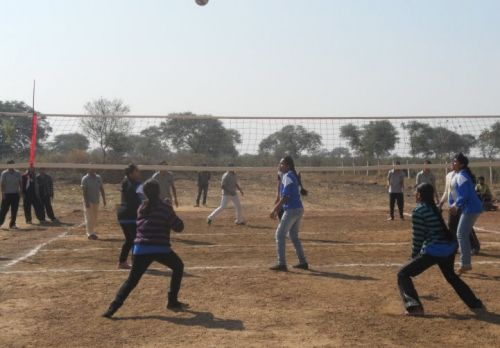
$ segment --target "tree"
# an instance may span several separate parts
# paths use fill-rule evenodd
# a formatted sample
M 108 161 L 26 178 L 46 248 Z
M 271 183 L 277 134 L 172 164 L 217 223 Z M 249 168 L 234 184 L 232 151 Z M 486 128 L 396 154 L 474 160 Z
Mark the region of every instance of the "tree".
M 347 139 L 351 147 L 357 152 L 365 157 L 370 159 L 373 158 L 379 159 L 388 155 L 394 149 L 398 139 L 398 133 L 394 126 L 387 120 L 380 121 L 371 121 L 360 128 L 352 124 L 348 124 L 341 127 L 341 137 Z
M 24 157 L 28 155 L 31 144 L 32 126 L 32 116 L 0 116 L 0 157 Z M 23 113 L 33 113 L 33 109 L 22 101 L 0 101 L 0 112 Z M 38 116 L 37 133 L 37 148 L 42 148 L 43 141 L 47 139 L 52 129 L 46 118 L 42 115 Z
M 74 150 L 87 151 L 89 147 L 89 142 L 87 138 L 83 135 L 79 133 L 67 133 L 65 134 L 60 134 L 56 136 L 50 146 L 51 150 L 57 153 L 62 154 L 66 154 Z
M 500 122 L 497 122 L 492 125 L 490 129 L 484 129 L 480 134 L 478 138 L 477 144 L 484 158 L 489 159 L 493 159 L 500 151 Z
M 139 160 L 149 162 L 163 158 L 170 152 L 167 145 L 161 141 L 161 134 L 157 132 L 157 127 L 150 127 L 145 129 L 138 135 L 128 135 L 120 133 L 113 133 L 110 137 L 110 148 L 109 155 L 120 158 L 124 157 L 128 157 L 135 160 Z
M 164 141 L 171 145 L 176 151 L 187 151 L 196 154 L 203 154 L 215 157 L 225 155 L 233 157 L 237 156 L 236 145 L 241 143 L 241 137 L 238 131 L 225 128 L 221 121 L 210 116 L 200 116 L 190 113 L 184 113 L 180 114 L 170 114 L 171 118 L 161 123 L 158 130 L 149 129 L 149 133 L 159 131 Z
M 302 126 L 287 125 L 280 130 L 263 139 L 259 145 L 259 152 L 262 154 L 271 154 L 277 157 L 288 154 L 296 158 L 301 156 L 305 152 L 311 153 L 318 150 L 322 144 L 322 136 L 313 131 L 309 131 Z
M 128 114 L 130 110 L 128 106 L 124 104 L 122 100 L 118 99 L 109 100 L 102 98 L 86 103 L 84 106 L 85 112 L 93 117 L 82 117 L 80 121 L 83 131 L 87 134 L 89 138 L 97 143 L 102 153 L 102 163 L 106 162 L 108 152 L 113 142 L 116 141 L 117 134 L 125 135 L 129 132 L 131 125 L 130 120 L 116 116 L 122 116 Z
M 344 147 L 336 147 L 329 153 L 330 157 L 337 159 L 346 159 L 351 157 L 351 154 L 348 148 Z
M 433 154 L 432 145 L 433 140 L 435 135 L 432 127 L 428 124 L 415 121 L 413 121 L 407 124 L 402 124 L 403 129 L 407 130 L 409 135 L 410 143 L 410 154 L 413 156 L 419 156 L 428 157 Z
M 433 151 L 436 158 L 444 159 L 449 158 L 454 154 L 461 152 L 465 154 L 469 153 L 471 148 L 475 146 L 476 140 L 474 136 L 469 134 L 463 134 L 461 135 L 446 128 L 442 127 L 433 128 L 433 134 L 430 146 L 431 150 Z

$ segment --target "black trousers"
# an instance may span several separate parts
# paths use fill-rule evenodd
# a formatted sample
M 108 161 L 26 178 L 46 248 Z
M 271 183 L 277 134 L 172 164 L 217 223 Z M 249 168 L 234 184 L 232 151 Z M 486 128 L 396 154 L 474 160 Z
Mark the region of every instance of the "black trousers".
M 403 218 L 404 202 L 404 194 L 402 193 L 391 193 L 389 194 L 390 198 L 390 214 L 391 218 L 394 218 L 395 203 L 397 202 L 398 207 L 399 211 L 400 217 Z
M 204 185 L 202 186 L 198 186 L 198 192 L 197 196 L 196 203 L 198 206 L 200 203 L 200 199 L 203 194 L 203 205 L 207 204 L 206 203 L 208 192 L 208 185 Z
M 454 215 L 450 213 L 448 215 L 448 226 L 451 233 L 456 237 L 459 221 L 462 213 L 459 209 L 456 215 Z M 471 250 L 478 252 L 480 251 L 480 243 L 478 238 L 474 229 L 473 228 L 470 234 Z
M 16 225 L 17 214 L 19 208 L 20 194 L 5 194 L 3 199 L 2 199 L 0 211 L 0 227 L 5 221 L 6 216 L 10 209 L 11 214 L 9 227 L 12 227 Z
M 176 301 L 180 290 L 183 275 L 184 265 L 182 261 L 176 253 L 172 251 L 169 253 L 140 255 L 134 255 L 133 264 L 127 280 L 123 284 L 116 295 L 114 302 L 114 305 L 121 306 L 135 287 L 137 286 L 142 276 L 154 260 L 166 266 L 172 270 L 172 274 L 168 299 L 170 301 Z
M 23 205 L 25 217 L 27 223 L 31 223 L 32 221 L 32 212 L 31 210 L 33 206 L 35 213 L 35 215 L 39 221 L 44 221 L 45 219 L 44 213 L 42 216 L 42 211 L 40 202 L 38 198 L 34 195 L 32 194 L 26 194 L 24 197 L 23 201 Z
M 133 224 L 120 224 L 121 227 L 124 235 L 125 236 L 125 240 L 122 246 L 121 252 L 119 258 L 119 262 L 122 263 L 127 261 L 128 255 L 133 245 L 136 236 L 136 232 L 137 226 L 134 222 Z
M 50 195 L 45 197 L 41 197 L 40 200 L 40 214 L 42 218 L 42 220 L 45 220 L 45 215 L 47 215 L 50 220 L 54 220 L 56 219 L 52 206 L 51 199 Z
M 469 308 L 479 308 L 483 305 L 466 283 L 455 273 L 454 268 L 455 252 L 451 256 L 444 258 L 427 255 L 419 255 L 401 268 L 397 275 L 399 289 L 405 308 L 410 311 L 413 309 L 422 308 L 423 307 L 413 283 L 412 278 L 422 273 L 429 268 L 437 264 L 446 280 L 454 289 L 458 295 Z

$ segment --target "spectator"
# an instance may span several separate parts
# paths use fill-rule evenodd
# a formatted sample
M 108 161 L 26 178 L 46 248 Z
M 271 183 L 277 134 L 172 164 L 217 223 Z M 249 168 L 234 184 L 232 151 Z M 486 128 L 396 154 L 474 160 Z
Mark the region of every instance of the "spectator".
M 22 177 L 22 187 L 23 205 L 26 222 L 28 224 L 32 224 L 32 207 L 34 208 L 35 214 L 40 223 L 45 223 L 45 217 L 42 215 L 41 208 L 39 192 L 39 188 L 37 184 L 35 168 L 31 165 Z
M 81 185 L 82 189 L 84 205 L 86 232 L 89 240 L 97 240 L 98 238 L 96 232 L 98 217 L 98 212 L 101 194 L 103 201 L 103 206 L 106 207 L 106 198 L 103 183 L 101 178 L 94 169 L 89 169 L 86 175 L 82 179 Z
M 41 215 L 44 220 L 46 214 L 52 222 L 58 222 L 58 219 L 55 217 L 52 205 L 52 201 L 54 197 L 53 181 L 51 176 L 47 174 L 45 168 L 40 168 L 39 173 L 36 177 L 36 182 L 38 186 L 41 210 Z
M 10 209 L 11 214 L 9 227 L 13 230 L 17 230 L 16 221 L 19 205 L 22 181 L 20 172 L 12 167 L 15 161 L 11 160 L 6 163 L 10 166 L 0 174 L 0 188 L 2 195 L 2 199 L 0 213 L 0 227 L 5 221 L 6 216 Z

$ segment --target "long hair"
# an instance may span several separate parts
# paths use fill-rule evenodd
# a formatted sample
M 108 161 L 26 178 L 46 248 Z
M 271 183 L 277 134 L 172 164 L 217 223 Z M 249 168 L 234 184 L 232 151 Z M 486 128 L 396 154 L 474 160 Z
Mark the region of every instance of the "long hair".
M 469 167 L 469 159 L 462 153 L 458 153 L 454 158 L 454 160 L 462 164 L 463 166 L 462 170 L 464 170 L 471 178 L 473 184 L 474 186 L 477 182 L 476 177 L 473 173 Z
M 452 241 L 454 240 L 453 234 L 450 231 L 445 222 L 439 209 L 435 203 L 434 196 L 435 198 L 434 187 L 430 184 L 424 183 L 419 185 L 418 185 L 416 189 L 420 196 L 421 203 L 422 203 L 430 207 L 433 211 L 438 217 L 442 227 L 443 232 L 447 240 Z
M 159 184 L 156 180 L 150 179 L 144 183 L 143 187 L 143 191 L 146 198 L 143 210 L 145 214 L 150 214 L 155 206 L 157 206 L 160 202 L 160 188 Z
M 294 162 L 293 158 L 290 156 L 286 156 L 283 158 L 283 162 L 287 165 L 297 178 L 300 189 L 300 194 L 304 196 L 307 196 L 308 194 L 308 190 L 305 189 L 302 183 L 301 176 L 301 175 L 297 173 Z

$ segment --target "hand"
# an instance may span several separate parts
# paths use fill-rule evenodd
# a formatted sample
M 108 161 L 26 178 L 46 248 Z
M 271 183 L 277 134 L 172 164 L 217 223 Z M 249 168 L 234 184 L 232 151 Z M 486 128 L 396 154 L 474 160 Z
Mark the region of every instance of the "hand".
M 240 190 L 241 195 L 244 196 L 244 194 L 243 190 Z
M 458 211 L 458 207 L 457 209 L 456 205 L 454 205 L 450 207 L 450 213 L 453 215 L 457 215 Z
M 106 203 L 107 204 L 105 199 L 104 201 L 103 199 L 103 207 L 106 207 Z
M 175 199 L 175 206 L 178 207 L 179 207 L 179 203 L 177 199 Z
M 270 218 L 274 220 L 277 218 L 277 214 L 276 210 L 273 210 L 270 214 Z

